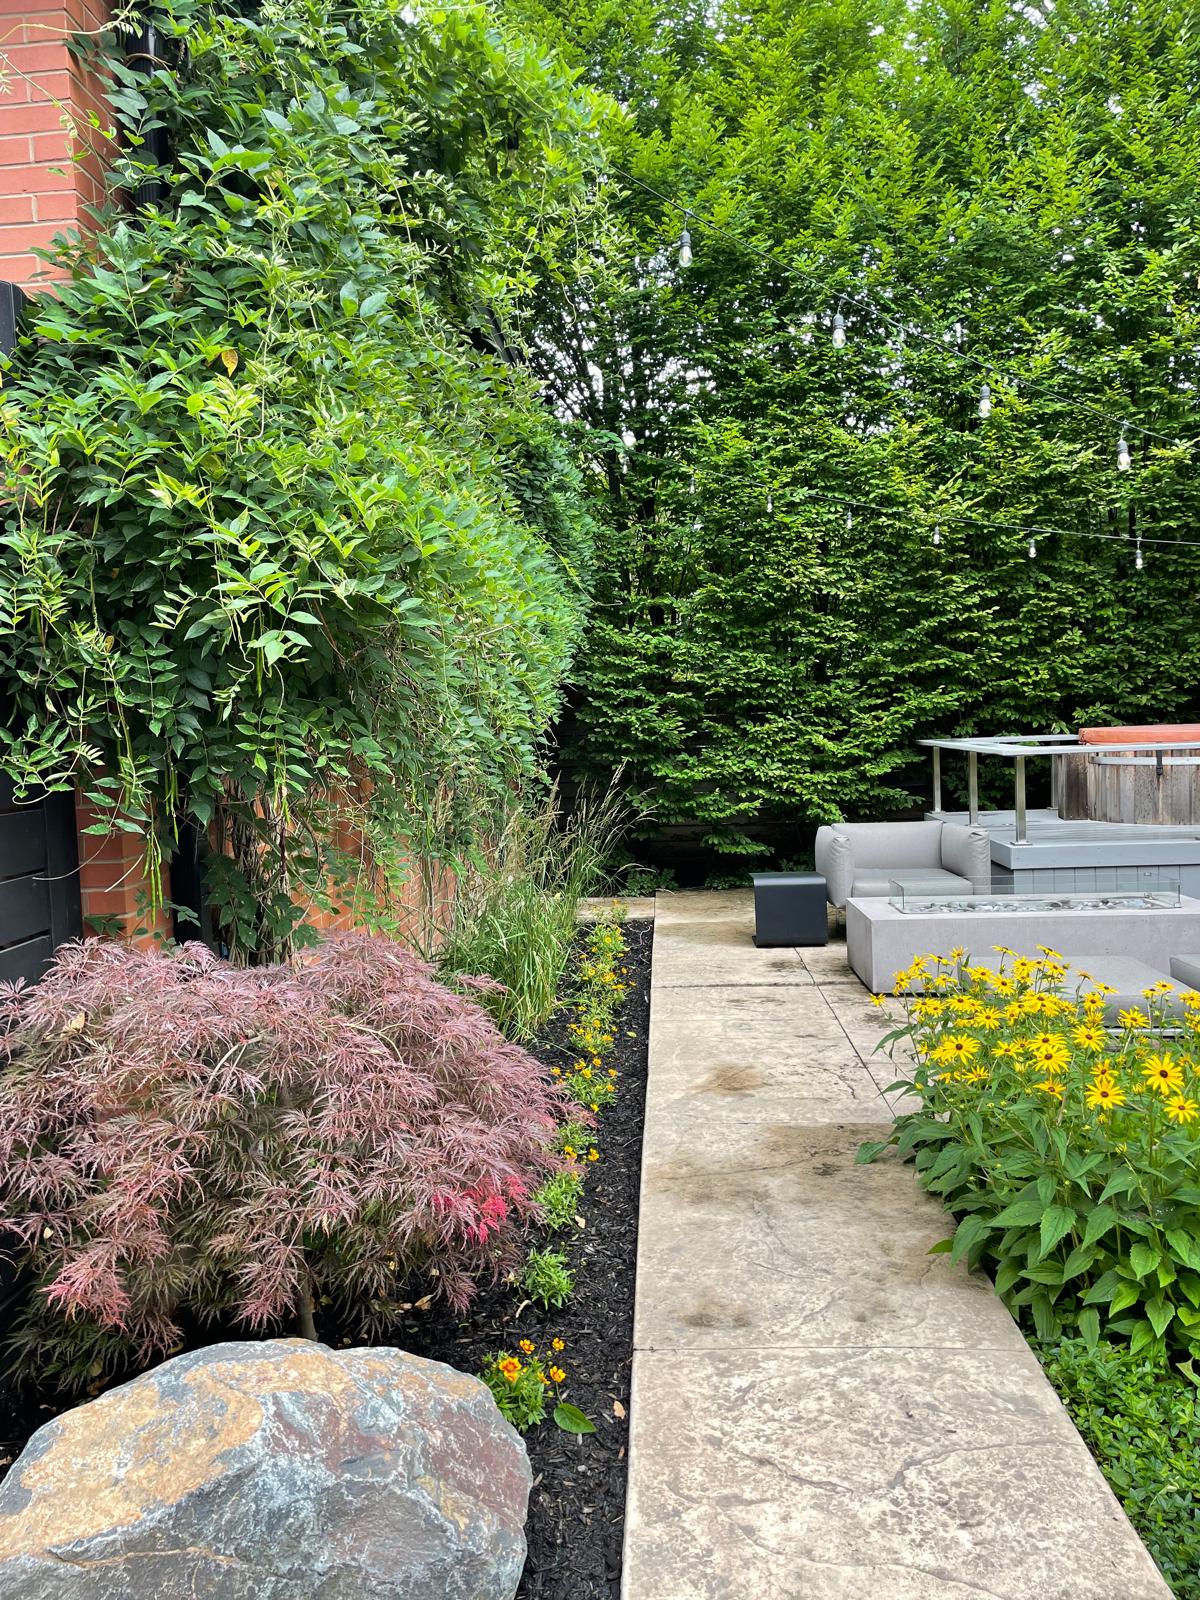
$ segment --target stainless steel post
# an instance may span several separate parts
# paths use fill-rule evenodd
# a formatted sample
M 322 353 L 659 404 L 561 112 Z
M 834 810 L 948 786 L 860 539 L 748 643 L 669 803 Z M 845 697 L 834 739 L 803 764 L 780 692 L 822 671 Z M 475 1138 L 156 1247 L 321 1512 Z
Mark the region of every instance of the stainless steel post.
M 1027 844 L 1026 779 L 1026 757 L 1017 755 L 1014 762 L 1015 818 L 1015 844 Z
M 978 753 L 973 750 L 968 752 L 968 791 L 969 821 L 972 826 L 977 826 L 979 821 L 978 764 Z
M 941 749 L 935 745 L 932 750 L 932 809 L 935 814 L 940 814 L 942 806 L 941 771 Z

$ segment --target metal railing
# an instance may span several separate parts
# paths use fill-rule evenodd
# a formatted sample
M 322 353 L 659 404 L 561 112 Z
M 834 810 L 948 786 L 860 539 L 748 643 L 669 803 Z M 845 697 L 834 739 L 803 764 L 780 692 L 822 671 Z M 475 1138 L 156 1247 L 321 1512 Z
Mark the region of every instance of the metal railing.
M 931 749 L 933 766 L 932 811 L 942 812 L 942 750 L 966 754 L 968 773 L 968 812 L 972 827 L 979 823 L 978 756 L 983 755 L 997 756 L 1014 762 L 1014 844 L 1027 844 L 1026 761 L 1033 756 L 1050 758 L 1086 754 L 1103 764 L 1112 764 L 1117 758 L 1130 765 L 1154 765 L 1161 772 L 1165 765 L 1200 765 L 1200 741 L 1183 740 L 1111 742 L 1085 745 L 1078 734 L 1059 733 L 952 738 L 929 738 L 918 740 L 918 745 Z M 1059 763 L 1051 760 L 1051 805 L 1057 808 Z M 1183 750 L 1197 751 L 1197 756 L 1180 756 L 1173 753 Z

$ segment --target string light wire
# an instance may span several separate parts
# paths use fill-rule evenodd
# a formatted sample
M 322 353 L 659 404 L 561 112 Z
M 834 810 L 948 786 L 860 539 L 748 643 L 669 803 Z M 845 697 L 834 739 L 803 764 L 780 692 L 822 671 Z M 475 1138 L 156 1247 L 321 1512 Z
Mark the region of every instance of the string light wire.
M 884 310 L 873 300 L 854 291 L 837 290 L 838 308 L 834 318 L 834 342 L 840 349 L 846 340 L 843 307 L 849 305 L 862 310 L 867 316 L 909 338 L 935 347 L 943 354 L 968 363 L 985 376 L 1001 370 L 993 356 L 981 357 L 956 344 L 947 344 L 944 339 L 913 324 L 890 309 Z M 725 239 L 792 277 L 806 279 L 808 283 L 822 289 L 826 287 L 815 272 L 799 268 L 772 251 L 735 234 L 669 194 L 619 166 L 611 165 L 610 170 L 714 235 Z M 1128 430 L 1159 441 L 1172 448 L 1192 448 L 1196 441 L 1185 441 L 1139 422 L 1123 421 L 1085 400 L 1066 396 L 1031 376 L 1013 371 L 1009 375 L 1013 386 L 1020 386 L 1119 428 L 1123 439 Z M 919 310 L 934 321 L 937 314 L 929 307 L 916 301 Z M 1070 376 L 1083 377 L 1068 367 Z M 990 410 L 991 394 L 989 387 L 986 393 Z

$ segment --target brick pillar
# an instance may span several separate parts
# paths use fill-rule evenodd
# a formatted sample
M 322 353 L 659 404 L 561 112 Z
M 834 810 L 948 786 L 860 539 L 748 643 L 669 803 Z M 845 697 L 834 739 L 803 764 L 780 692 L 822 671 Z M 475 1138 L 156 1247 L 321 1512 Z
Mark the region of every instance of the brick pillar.
M 0 0 L 0 278 L 29 289 L 47 286 L 56 274 L 30 252 L 48 246 L 57 233 L 88 228 L 85 208 L 101 202 L 111 123 L 100 79 L 84 69 L 68 47 L 73 34 L 98 32 L 108 19 L 104 0 Z M 91 125 L 93 114 L 101 127 Z

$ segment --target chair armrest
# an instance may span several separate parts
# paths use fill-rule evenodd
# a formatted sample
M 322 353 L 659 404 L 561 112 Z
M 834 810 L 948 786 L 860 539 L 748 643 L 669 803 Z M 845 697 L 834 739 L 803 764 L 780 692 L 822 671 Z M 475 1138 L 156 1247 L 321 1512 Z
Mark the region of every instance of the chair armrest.
M 829 826 L 822 826 L 817 831 L 814 848 L 815 871 L 825 876 L 828 902 L 838 908 L 844 908 L 853 883 L 854 869 L 851 841 L 846 835 Z
M 991 866 L 990 835 L 984 830 L 947 822 L 942 828 L 941 843 L 941 864 L 944 869 L 969 880 L 974 884 L 991 885 Z

